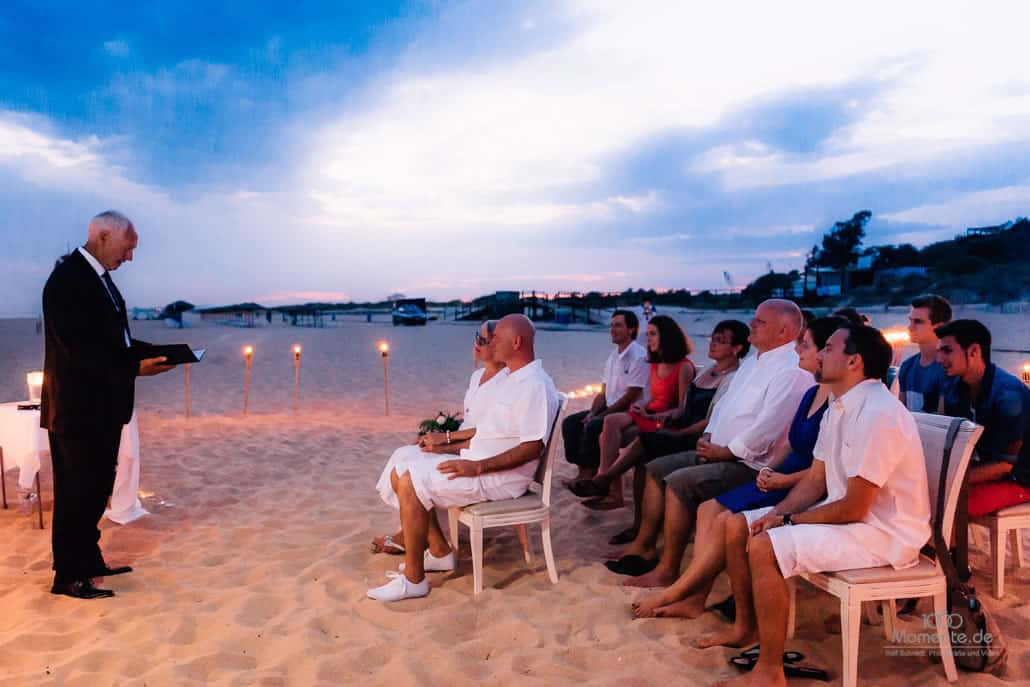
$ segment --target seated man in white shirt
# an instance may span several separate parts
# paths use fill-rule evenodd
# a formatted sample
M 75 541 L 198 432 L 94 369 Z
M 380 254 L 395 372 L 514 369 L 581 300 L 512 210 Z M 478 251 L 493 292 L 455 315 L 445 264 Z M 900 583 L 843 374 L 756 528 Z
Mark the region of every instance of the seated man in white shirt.
M 678 578 L 682 559 L 698 508 L 701 503 L 735 487 L 753 480 L 772 457 L 774 445 L 788 427 L 806 390 L 814 384 L 812 375 L 799 367 L 795 344 L 804 322 L 800 309 L 790 300 L 770 299 L 759 305 L 751 322 L 749 340 L 756 353 L 742 362 L 723 398 L 714 408 L 705 433 L 698 441 L 697 449 L 658 458 L 648 464 L 641 524 L 637 537 L 618 560 L 606 562 L 606 566 L 614 572 L 632 577 L 623 584 L 643 587 L 668 586 Z M 664 549 L 660 561 L 656 552 L 658 536 L 664 531 Z
M 397 464 L 392 473 L 391 481 L 399 508 L 405 548 L 405 562 L 401 573 L 386 584 L 368 591 L 368 597 L 382 601 L 392 601 L 427 596 L 430 588 L 424 572 L 453 570 L 457 560 L 435 517 L 434 507 L 459 507 L 484 501 L 520 497 L 534 478 L 542 450 L 550 432 L 559 404 L 558 394 L 551 379 L 535 356 L 533 324 L 524 315 L 508 315 L 497 323 L 493 339 L 494 355 L 506 363 L 509 373 L 496 390 L 493 402 L 478 421 L 468 449 L 463 449 L 457 461 L 447 456 Z
M 924 456 L 915 421 L 881 381 L 892 359 L 892 349 L 878 330 L 863 326 L 837 330 L 819 354 L 818 381 L 829 386 L 831 401 L 822 421 L 811 469 L 778 506 L 741 513 L 726 525 L 727 566 L 736 602 L 736 621 L 731 629 L 700 639 L 698 647 L 752 645 L 757 631 L 760 646 L 758 662 L 750 673 L 724 685 L 786 685 L 782 656 L 787 632 L 788 594 L 785 579 L 806 572 L 826 572 L 890 565 L 899 570 L 917 563 L 920 549 L 930 537 L 930 506 Z

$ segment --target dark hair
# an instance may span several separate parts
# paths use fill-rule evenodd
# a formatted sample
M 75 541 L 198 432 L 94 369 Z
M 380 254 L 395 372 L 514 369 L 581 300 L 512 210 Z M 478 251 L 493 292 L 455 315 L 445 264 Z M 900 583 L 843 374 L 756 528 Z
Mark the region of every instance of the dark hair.
M 954 337 L 956 341 L 965 351 L 973 344 L 979 344 L 981 351 L 981 356 L 986 364 L 990 364 L 991 348 L 991 334 L 988 328 L 980 322 L 972 319 L 958 319 L 934 328 L 935 333 L 939 339 L 949 336 Z
M 801 312 L 804 323 L 806 327 L 815 319 L 816 319 L 816 315 L 811 310 L 802 308 Z
M 688 356 L 692 351 L 692 345 L 689 339 L 678 324 L 671 317 L 664 315 L 656 315 L 649 320 L 648 325 L 654 325 L 658 331 L 659 339 L 659 348 L 656 355 L 648 350 L 648 363 L 678 363 Z
M 863 363 L 863 374 L 866 379 L 885 379 L 893 358 L 893 349 L 878 329 L 865 325 L 858 326 L 850 325 L 843 328 L 848 332 L 843 352 L 850 355 L 857 354 L 861 356 Z
M 856 309 L 852 307 L 844 307 L 833 311 L 830 315 L 845 319 L 851 324 L 855 326 L 862 326 L 867 325 L 869 320 Z
M 731 340 L 731 345 L 742 347 L 738 353 L 738 359 L 743 359 L 748 353 L 750 349 L 750 343 L 748 339 L 750 332 L 749 327 L 744 323 L 738 320 L 723 320 L 716 324 L 713 330 L 713 335 L 724 331 L 730 334 Z
M 924 294 L 912 300 L 910 305 L 914 308 L 926 308 L 929 312 L 929 319 L 931 324 L 936 325 L 949 322 L 952 316 L 952 310 L 950 304 L 944 297 L 934 294 Z
M 491 337 L 493 336 L 495 329 L 499 321 L 495 319 L 487 319 L 482 322 L 481 326 L 484 325 L 486 326 L 488 333 Z
M 633 337 L 635 340 L 639 333 L 639 320 L 636 314 L 632 310 L 624 309 L 615 309 L 610 317 L 613 319 L 617 316 L 623 316 L 627 326 L 633 333 Z
M 806 329 L 802 333 L 802 337 L 805 331 L 809 332 L 817 349 L 821 350 L 825 345 L 829 337 L 837 330 L 843 328 L 847 328 L 852 325 L 846 318 L 839 316 L 828 316 L 814 319 L 809 323 Z

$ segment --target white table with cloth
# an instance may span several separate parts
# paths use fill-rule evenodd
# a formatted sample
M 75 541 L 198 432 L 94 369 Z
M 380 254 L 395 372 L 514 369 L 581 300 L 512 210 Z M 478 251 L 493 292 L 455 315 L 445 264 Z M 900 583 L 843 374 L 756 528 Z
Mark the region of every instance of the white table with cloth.
M 44 455 L 49 456 L 49 441 L 47 431 L 39 426 L 41 413 L 37 410 L 18 410 L 18 402 L 0 404 L 0 446 L 3 450 L 4 466 L 9 470 L 17 467 L 19 471 L 18 484 L 21 489 L 32 489 Z M 130 421 L 123 429 L 118 455 L 118 462 L 114 487 L 110 500 L 110 508 L 103 513 L 106 518 L 120 524 L 125 524 L 148 514 L 138 497 L 140 470 L 140 448 L 138 423 L 135 411 Z

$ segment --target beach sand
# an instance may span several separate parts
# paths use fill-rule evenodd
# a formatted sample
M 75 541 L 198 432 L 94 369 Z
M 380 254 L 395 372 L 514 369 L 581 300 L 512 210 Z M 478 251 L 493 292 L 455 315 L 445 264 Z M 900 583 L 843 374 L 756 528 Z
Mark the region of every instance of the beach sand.
M 153 515 L 123 527 L 104 522 L 102 546 L 111 565 L 131 563 L 136 572 L 104 581 L 117 598 L 86 602 L 50 595 L 51 471 L 44 460 L 43 493 L 47 531 L 13 509 L 0 513 L 0 684 L 81 686 L 134 685 L 475 685 L 602 685 L 707 684 L 735 673 L 727 664 L 730 650 L 693 648 L 693 639 L 723 623 L 713 612 L 696 621 L 631 619 L 630 603 L 640 592 L 626 590 L 601 564 L 608 537 L 629 523 L 629 509 L 595 514 L 556 483 L 552 532 L 560 582 L 551 586 L 546 573 L 536 527 L 529 528 L 536 559 L 526 566 L 513 530 L 491 530 L 485 537 L 485 593 L 473 598 L 470 555 L 463 527 L 459 571 L 430 575 L 433 592 L 426 598 L 387 606 L 364 597 L 401 558 L 368 553 L 372 536 L 393 530 L 397 518 L 372 489 L 392 449 L 412 440 L 417 422 L 442 410 L 457 410 L 470 373 L 473 326 L 438 323 L 415 329 L 349 321 L 327 329 L 298 329 L 279 325 L 248 330 L 205 324 L 179 331 L 157 322 L 133 322 L 134 336 L 157 342 L 185 342 L 210 349 L 203 363 L 191 367 L 192 417 L 183 417 L 183 371 L 137 382 L 144 504 Z M 986 553 L 973 550 L 974 582 L 1009 643 L 1007 684 L 1025 684 L 1030 677 L 1030 573 L 1009 569 L 1005 600 L 990 599 Z M 610 345 L 606 331 L 540 331 L 538 353 L 561 390 L 572 390 L 597 381 Z M 880 627 L 864 626 L 858 673 L 863 684 L 946 685 L 941 668 L 924 657 L 893 657 Z M 834 599 L 800 583 L 798 631 L 789 646 L 840 678 L 840 630 L 825 631 L 837 609 Z M 32 320 L 0 320 L 0 401 L 25 398 L 25 372 L 41 367 L 43 345 Z M 986 315 L 999 346 L 1024 347 L 1030 336 L 1026 315 Z M 725 314 L 673 312 L 699 345 L 693 359 L 703 362 L 710 327 Z M 382 364 L 374 345 L 380 338 L 390 341 L 391 418 L 383 417 Z M 255 345 L 249 417 L 241 416 L 244 344 Z M 293 343 L 303 345 L 300 413 L 292 415 Z M 904 324 L 905 308 L 873 315 L 878 327 Z M 997 677 L 962 674 L 961 685 L 994 685 Z M 710 602 L 728 596 L 728 583 L 720 577 Z M 557 478 L 574 474 L 558 450 Z M 9 496 L 16 487 L 14 471 L 6 474 Z M 998 358 L 1011 371 L 1023 360 Z

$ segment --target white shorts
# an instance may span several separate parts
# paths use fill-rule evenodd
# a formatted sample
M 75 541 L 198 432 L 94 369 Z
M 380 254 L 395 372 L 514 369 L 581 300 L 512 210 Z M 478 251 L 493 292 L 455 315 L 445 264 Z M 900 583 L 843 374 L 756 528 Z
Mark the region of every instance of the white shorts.
M 390 482 L 390 472 L 395 470 L 398 476 L 410 473 L 415 492 L 423 506 L 428 510 L 437 507 L 447 508 L 464 506 L 485 501 L 516 498 L 524 494 L 532 479 L 512 471 L 495 472 L 476 477 L 462 477 L 451 479 L 436 468 L 443 461 L 460 459 L 456 456 L 424 453 L 416 446 L 406 446 L 395 451 L 377 483 L 377 490 L 384 502 L 399 509 L 399 502 Z
M 778 527 L 767 530 L 781 574 L 787 578 L 803 573 L 828 572 L 892 565 L 886 557 L 878 552 L 892 551 L 893 541 L 889 535 L 866 523 L 851 523 L 838 525 L 816 524 L 802 524 Z M 749 526 L 755 521 L 772 511 L 771 507 L 742 512 Z

